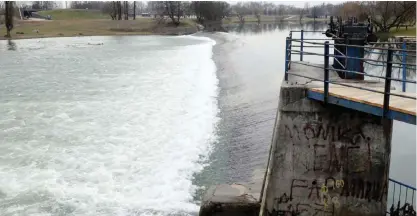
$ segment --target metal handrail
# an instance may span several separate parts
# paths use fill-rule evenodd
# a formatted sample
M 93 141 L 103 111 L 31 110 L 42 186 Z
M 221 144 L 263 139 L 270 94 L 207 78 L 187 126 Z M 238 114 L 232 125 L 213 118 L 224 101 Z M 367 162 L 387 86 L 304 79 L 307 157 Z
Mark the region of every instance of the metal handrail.
M 402 186 L 404 186 L 410 189 L 415 190 L 416 190 L 416 188 L 412 186 L 399 182 L 393 179 L 389 178 L 389 181 L 391 181 L 398 184 Z
M 299 76 L 310 79 L 324 82 L 324 101 L 327 102 L 328 92 L 328 87 L 329 83 L 360 89 L 373 92 L 379 93 L 384 95 L 383 110 L 383 117 L 387 115 L 389 108 L 389 100 L 391 95 L 416 100 L 416 97 L 406 95 L 402 95 L 391 92 L 391 81 L 398 81 L 403 83 L 403 92 L 405 92 L 406 83 L 416 84 L 416 80 L 407 80 L 405 70 L 410 66 L 415 67 L 417 64 L 406 63 L 404 56 L 406 56 L 405 42 L 403 45 L 403 49 L 397 49 L 390 47 L 387 48 L 371 47 L 375 49 L 387 50 L 387 59 L 383 61 L 381 60 L 348 56 L 336 48 L 336 44 L 330 44 L 327 40 L 325 43 L 321 43 L 310 41 L 304 41 L 304 31 L 301 31 L 301 39 L 292 39 L 292 31 L 287 38 L 285 52 L 287 53 L 285 61 L 285 80 L 288 80 L 288 74 Z M 302 61 L 302 55 L 309 55 L 324 56 L 325 63 L 325 67 L 315 66 L 315 67 L 323 69 L 325 78 L 324 81 L 315 78 L 287 72 L 290 68 L 291 63 L 307 65 L 308 66 L 314 66 L 300 62 L 295 62 L 291 61 L 291 54 L 300 54 L 300 61 Z M 328 76 L 329 70 L 340 72 L 351 73 L 385 80 L 385 87 L 384 91 L 379 91 L 372 89 L 340 83 L 336 83 L 328 80 Z M 385 76 L 380 76 L 369 74 L 363 72 L 346 70 L 346 67 L 339 60 L 342 59 L 349 59 L 360 60 L 370 64 L 370 62 L 380 62 L 384 64 L 378 66 L 386 66 L 386 72 Z M 318 48 L 315 45 L 324 45 L 325 54 L 304 51 L 303 48 L 311 47 Z M 399 68 L 403 69 L 403 75 L 402 79 L 391 77 L 392 68 Z M 334 59 L 343 69 L 330 68 L 328 59 L 333 56 Z M 401 51 L 403 58 L 402 62 L 394 62 L 393 59 L 394 51 Z M 340 46 L 366 48 L 365 46 L 351 45 L 340 44 Z M 337 54 L 329 54 L 329 47 L 332 46 Z M 302 45 L 292 45 L 292 42 L 300 42 Z M 300 50 L 293 50 L 292 47 L 300 47 Z M 303 46 L 304 43 L 313 45 L 314 46 Z M 312 39 L 313 41 L 318 39 Z
M 375 64 L 365 61 L 363 62 L 374 66 L 384 66 L 382 67 L 386 66 L 382 64 L 383 65 L 379 64 Z M 404 69 L 404 67 L 392 66 L 393 68 Z M 416 70 L 416 68 L 405 67 L 405 69 Z M 397 62 L 393 62 L 393 64 L 398 64 Z
M 414 209 L 414 200 L 416 189 L 415 187 L 399 182 L 393 179 L 389 178 L 389 182 L 391 182 L 393 186 L 392 198 L 392 202 L 390 208 L 388 202 L 389 212 L 387 208 L 386 213 L 390 215 L 416 215 L 416 213 Z M 397 203 L 396 200 L 396 185 L 399 185 L 398 201 Z M 409 199 L 408 192 L 410 189 L 412 193 L 411 196 L 411 200 Z M 403 194 L 401 189 L 404 188 L 405 192 L 405 196 L 400 196 Z M 404 201 L 402 205 L 401 204 L 402 199 Z M 407 212 L 409 214 L 403 214 Z
M 375 52 L 367 50 L 365 50 L 366 53 L 381 54 L 387 54 L 383 52 Z M 399 56 L 403 56 L 405 54 L 401 53 L 393 53 L 393 55 Z M 414 55 L 406 53 L 406 56 L 416 57 L 416 55 Z M 371 47 L 370 49 L 372 49 Z
M 337 82 L 331 81 L 330 80 L 324 81 L 321 79 L 316 78 L 298 74 L 294 73 L 287 72 L 288 74 L 305 78 L 310 79 L 317 81 L 320 81 L 342 86 L 355 88 L 357 89 L 366 90 L 372 92 L 383 94 L 391 95 L 400 97 L 412 99 L 416 100 L 417 98 L 405 95 L 400 95 L 395 93 L 389 92 L 378 91 L 378 90 L 366 88 L 358 86 L 351 85 Z M 300 62 L 294 62 L 292 63 L 299 64 L 309 66 L 311 66 L 313 65 L 304 64 Z M 339 69 L 330 68 L 326 68 L 329 70 L 337 70 Z M 318 66 L 313 66 L 314 67 L 319 68 L 323 68 Z M 390 78 L 389 80 L 396 80 L 391 78 Z M 366 74 L 364 73 L 357 73 L 360 74 Z M 347 70 L 342 70 L 345 71 Z
M 337 46 L 353 47 L 362 48 L 369 48 L 381 50 L 388 50 L 397 51 L 412 52 L 416 52 L 416 50 L 398 49 L 391 48 L 379 47 L 373 47 L 375 46 L 369 47 L 356 45 L 342 44 L 337 44 Z M 324 43 L 314 42 L 303 42 L 306 43 L 320 45 L 325 45 Z M 300 39 L 291 39 L 291 40 L 296 42 L 300 42 Z M 307 39 L 310 40 L 329 40 L 327 39 Z M 333 45 L 334 47 L 334 44 L 330 44 L 328 45 Z
M 386 63 L 386 61 L 377 60 L 373 59 L 362 58 L 352 57 L 347 56 L 342 54 L 343 55 L 339 55 L 329 54 L 329 57 L 336 57 L 349 59 L 364 60 L 368 61 L 379 62 Z M 287 49 L 287 51 L 296 52 L 305 54 L 321 56 L 326 56 L 323 54 L 316 53 L 310 52 L 302 51 Z M 396 64 L 412 66 L 416 66 L 416 64 L 402 63 L 394 62 L 390 61 L 389 63 Z

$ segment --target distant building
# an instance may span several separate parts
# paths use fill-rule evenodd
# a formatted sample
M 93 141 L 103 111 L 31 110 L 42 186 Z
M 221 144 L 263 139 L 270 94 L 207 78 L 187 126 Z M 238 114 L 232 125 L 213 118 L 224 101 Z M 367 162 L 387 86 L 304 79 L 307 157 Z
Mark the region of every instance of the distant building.
M 141 13 L 141 16 L 144 17 L 151 17 L 151 14 L 149 13 Z

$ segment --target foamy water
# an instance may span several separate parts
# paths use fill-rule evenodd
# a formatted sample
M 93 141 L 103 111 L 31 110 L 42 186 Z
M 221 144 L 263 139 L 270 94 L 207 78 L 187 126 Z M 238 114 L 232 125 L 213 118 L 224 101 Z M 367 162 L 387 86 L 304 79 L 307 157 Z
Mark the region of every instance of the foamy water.
M 0 209 L 1 215 L 182 215 L 195 214 L 199 207 L 192 198 L 196 188 L 192 183 L 193 175 L 203 168 L 205 158 L 210 152 L 217 121 L 217 79 L 215 73 L 216 68 L 212 58 L 213 41 L 208 38 L 182 37 L 110 37 L 37 39 L 16 41 L 12 44 L 0 40 Z M 102 46 L 89 45 L 88 42 L 103 43 Z

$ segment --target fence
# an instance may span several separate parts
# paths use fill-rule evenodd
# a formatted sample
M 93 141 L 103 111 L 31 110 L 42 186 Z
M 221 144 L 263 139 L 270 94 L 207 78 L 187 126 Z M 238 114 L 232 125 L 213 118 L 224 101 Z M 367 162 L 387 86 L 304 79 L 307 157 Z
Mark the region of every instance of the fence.
M 374 43 L 370 45 L 385 45 L 382 47 L 372 47 L 342 44 L 337 46 L 356 47 L 372 50 L 364 50 L 369 53 L 385 54 L 387 58 L 383 61 L 370 58 L 362 58 L 346 56 L 343 52 L 334 47 L 335 45 L 330 43 L 327 39 L 304 38 L 304 33 L 308 32 L 323 33 L 318 31 L 291 31 L 289 35 L 286 39 L 285 56 L 285 80 L 288 80 L 288 75 L 298 76 L 323 82 L 324 86 L 324 102 L 327 102 L 329 91 L 329 83 L 365 90 L 382 94 L 384 95 L 383 110 L 383 116 L 385 116 L 389 108 L 390 95 L 417 100 L 416 97 L 398 94 L 391 92 L 391 81 L 397 81 L 402 82 L 402 91 L 406 92 L 406 83 L 416 84 L 416 80 L 407 80 L 407 70 L 416 70 L 416 64 L 406 63 L 406 56 L 415 57 L 415 50 L 406 50 L 407 42 Z M 389 192 L 388 196 L 387 209 L 386 213 L 393 216 L 415 216 L 416 212 L 414 209 L 415 196 L 416 188 L 390 178 L 388 188 Z M 329 72 L 330 70 L 357 74 L 370 77 L 378 78 L 384 80 L 384 91 L 355 86 L 343 83 L 337 83 L 329 80 Z M 385 67 L 385 76 L 378 76 L 364 72 L 345 70 L 346 66 L 336 58 L 350 59 L 355 59 L 379 66 Z M 314 67 L 323 69 L 324 76 L 323 80 L 289 72 L 291 68 L 291 63 Z M 324 56 L 324 66 L 313 65 L 303 61 L 305 55 Z M 392 68 L 397 68 L 402 69 L 402 75 L 401 79 L 392 77 Z M 337 57 L 333 60 L 344 69 L 339 69 L 331 68 L 329 61 L 330 57 Z M 322 53 L 304 51 L 304 48 L 323 48 L 324 52 Z M 293 32 L 301 32 L 301 39 L 293 39 Z M 299 54 L 299 61 L 292 61 L 292 54 Z M 401 56 L 401 62 L 393 62 L 393 56 Z M 337 55 L 328 53 L 331 46 L 338 53 Z M 293 45 L 292 42 L 297 42 L 301 45 Z M 299 50 L 291 49 L 294 47 L 299 47 Z M 401 45 L 401 48 L 395 48 L 396 45 Z M 325 41 L 323 43 L 312 41 Z M 381 52 L 372 51 L 374 50 L 380 50 Z
M 371 46 L 373 47 L 343 44 L 337 44 L 338 47 L 345 46 L 343 47 L 370 48 L 377 50 L 386 51 L 387 55 L 386 61 L 383 61 L 370 58 L 363 58 L 348 56 L 341 52 L 332 44 L 327 39 L 317 38 L 304 38 L 304 32 L 319 32 L 317 31 L 302 31 L 291 31 L 289 35 L 286 39 L 285 56 L 285 80 L 288 80 L 288 75 L 292 75 L 307 78 L 312 80 L 321 81 L 324 83 L 324 101 L 326 104 L 329 93 L 329 83 L 368 91 L 382 94 L 384 95 L 383 104 L 383 111 L 382 116 L 386 118 L 389 110 L 390 96 L 392 95 L 416 100 L 417 97 L 391 92 L 391 81 L 395 81 L 402 82 L 404 92 L 406 89 L 406 83 L 416 84 L 416 80 L 408 80 L 406 74 L 406 69 L 411 69 L 416 67 L 416 64 L 406 63 L 405 58 L 407 56 L 415 57 L 415 50 L 402 49 L 406 46 L 407 42 L 402 42 L 403 48 L 400 49 L 392 47 L 399 43 L 373 43 L 373 45 L 378 44 L 384 45 L 383 47 Z M 383 79 L 385 84 L 384 87 L 384 91 L 380 91 L 373 89 L 341 83 L 337 83 L 329 80 L 329 70 L 354 74 L 376 78 Z M 340 62 L 338 59 L 352 59 L 377 64 L 377 66 L 385 66 L 385 76 L 380 76 L 358 71 L 346 70 L 346 65 Z M 323 69 L 324 75 L 324 80 L 297 74 L 290 72 L 291 64 L 299 64 Z M 317 66 L 303 61 L 303 56 L 307 55 L 324 56 L 324 66 Z M 392 68 L 402 68 L 403 71 L 401 79 L 392 77 Z M 345 69 L 342 69 L 331 68 L 329 64 L 329 57 L 338 57 L 333 59 Z M 304 48 L 323 48 L 325 53 L 311 52 L 304 51 Z M 400 62 L 393 61 L 393 55 L 401 55 L 404 59 Z M 293 32 L 301 32 L 301 39 L 293 39 Z M 292 54 L 300 54 L 300 61 L 292 61 Z M 338 55 L 332 54 L 329 53 L 329 48 L 331 47 L 337 51 Z M 297 42 L 301 45 L 292 45 L 293 42 Z M 299 47 L 299 50 L 291 49 L 294 47 Z M 343 38 L 334 38 L 340 40 L 346 40 Z M 326 41 L 323 43 L 312 41 Z M 307 46 L 303 44 L 308 44 Z
M 389 179 L 389 188 L 391 193 L 388 195 L 388 199 L 392 198 L 391 202 L 387 202 L 387 207 L 389 208 L 386 213 L 393 216 L 414 216 L 416 215 L 416 211 L 414 209 L 415 196 L 416 188 L 397 181 L 393 179 Z

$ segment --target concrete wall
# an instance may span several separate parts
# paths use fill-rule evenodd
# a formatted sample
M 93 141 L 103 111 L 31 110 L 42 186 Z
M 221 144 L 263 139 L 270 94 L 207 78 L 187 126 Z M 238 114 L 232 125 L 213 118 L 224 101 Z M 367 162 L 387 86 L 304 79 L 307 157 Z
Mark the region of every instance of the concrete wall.
M 199 216 L 259 216 L 260 205 L 259 200 L 252 195 L 251 189 L 244 185 L 236 184 L 227 185 L 225 184 L 210 187 L 203 198 L 201 208 L 200 206 Z
M 392 121 L 375 116 L 332 105 L 323 106 L 320 102 L 313 101 L 306 98 L 306 85 L 288 83 L 284 81 L 281 88 L 279 109 L 274 133 L 273 148 L 268 169 L 265 195 L 262 201 L 263 215 L 335 215 L 346 216 L 367 215 L 384 215 L 386 207 L 390 157 L 390 146 L 392 127 Z

